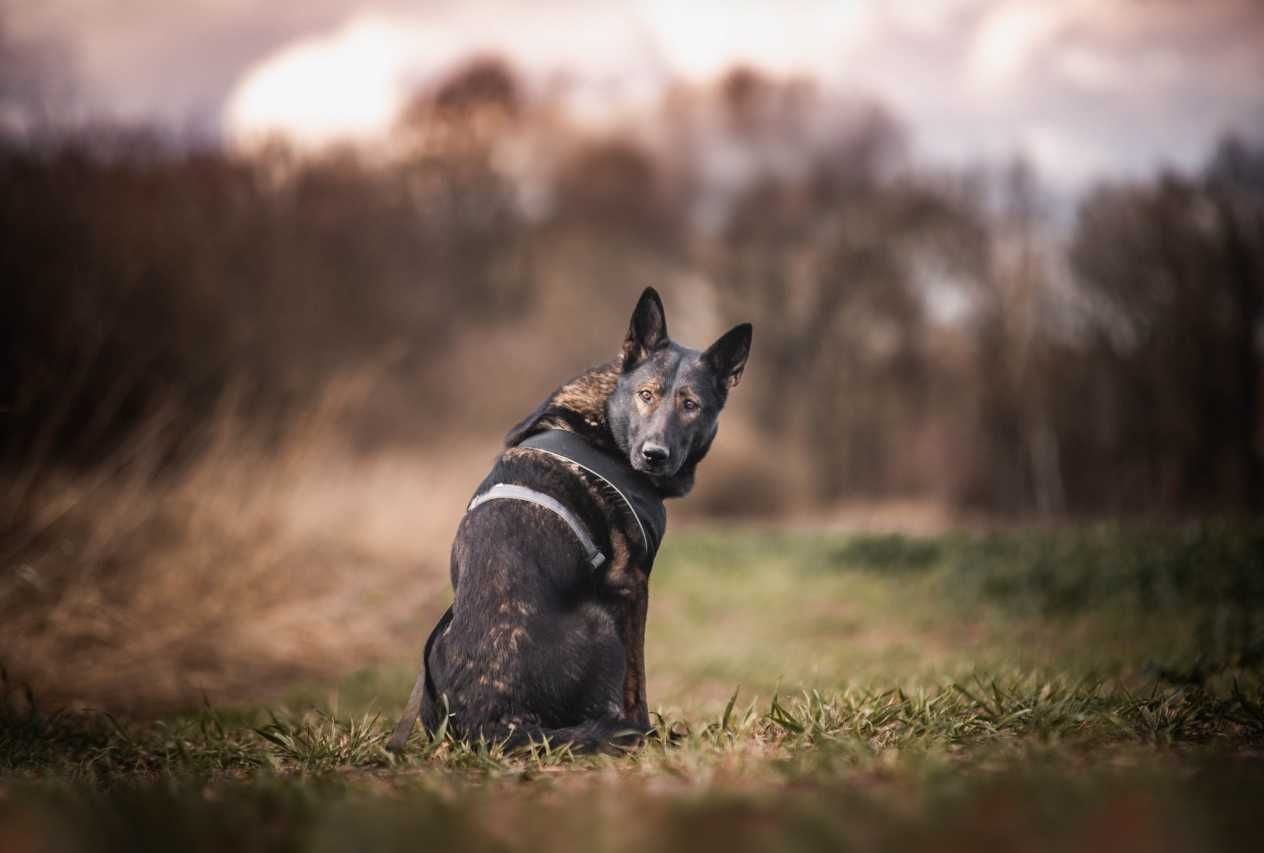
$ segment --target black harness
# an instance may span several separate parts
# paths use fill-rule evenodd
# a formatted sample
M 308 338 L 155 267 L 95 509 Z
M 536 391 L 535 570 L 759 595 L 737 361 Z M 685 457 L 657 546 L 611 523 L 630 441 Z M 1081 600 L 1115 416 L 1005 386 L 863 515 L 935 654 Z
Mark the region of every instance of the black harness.
M 550 429 L 525 438 L 516 447 L 533 449 L 579 466 L 604 487 L 611 489 L 621 499 L 620 503 L 635 522 L 639 535 L 638 546 L 643 565 L 652 565 L 666 529 L 666 509 L 660 494 L 648 478 L 631 468 L 627 461 L 594 446 L 575 433 L 567 430 Z M 467 508 L 467 513 L 492 500 L 516 500 L 536 504 L 552 512 L 566 524 L 577 539 L 594 571 L 599 570 L 608 560 L 579 516 L 555 497 L 521 484 L 498 482 L 494 471 L 482 483 Z M 434 642 L 449 626 L 453 617 L 453 608 L 450 604 L 428 637 L 423 650 L 422 663 L 404 714 L 395 728 L 386 748 L 394 752 L 401 752 L 419 714 L 424 694 L 436 699 L 436 690 L 430 678 L 428 662 Z
M 635 522 L 640 536 L 641 554 L 646 565 L 652 564 L 665 533 L 667 520 L 666 509 L 661 495 L 648 478 L 631 468 L 626 459 L 614 455 L 594 446 L 575 433 L 567 430 L 549 429 L 533 435 L 520 442 L 518 447 L 535 449 L 579 466 L 615 491 Z

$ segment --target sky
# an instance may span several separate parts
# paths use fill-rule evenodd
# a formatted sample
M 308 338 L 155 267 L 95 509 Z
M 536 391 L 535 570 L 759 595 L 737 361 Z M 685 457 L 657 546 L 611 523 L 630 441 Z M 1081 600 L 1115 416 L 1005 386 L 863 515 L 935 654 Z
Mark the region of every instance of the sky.
M 72 84 L 78 101 L 96 114 L 190 128 L 243 144 L 278 129 L 313 147 L 340 139 L 375 140 L 386 134 L 403 99 L 473 53 L 500 53 L 540 88 L 566 81 L 565 102 L 576 119 L 597 126 L 638 120 L 673 82 L 704 84 L 741 62 L 778 74 L 812 76 L 831 91 L 879 99 L 908 127 L 914 153 L 932 162 L 955 166 L 1004 160 L 1024 153 L 1053 185 L 1076 189 L 1103 178 L 1144 176 L 1165 165 L 1194 169 L 1225 132 L 1264 139 L 1264 2 L 1260 0 L 870 0 L 729 0 L 725 2 L 562 0 L 464 2 L 187 0 L 0 0 L 8 42 L 46 47 Z

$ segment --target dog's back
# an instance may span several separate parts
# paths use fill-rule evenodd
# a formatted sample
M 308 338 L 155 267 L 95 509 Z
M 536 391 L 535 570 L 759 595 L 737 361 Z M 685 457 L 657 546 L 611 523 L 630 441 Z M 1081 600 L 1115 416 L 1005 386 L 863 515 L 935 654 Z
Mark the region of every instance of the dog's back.
M 462 519 L 453 548 L 451 571 L 456 592 L 451 623 L 436 639 L 428 660 L 436 692 L 423 707 L 423 722 L 433 730 L 439 725 L 445 707 L 453 713 L 452 724 L 458 734 L 482 734 L 491 739 L 525 735 L 575 741 L 574 733 L 558 732 L 594 720 L 610 721 L 601 730 L 631 727 L 621 702 L 626 659 L 618 617 L 619 603 L 603 600 L 607 575 L 625 573 L 634 556 L 632 523 L 585 472 L 543 452 L 511 447 L 500 457 L 484 484 L 515 483 L 555 497 L 583 520 L 602 552 L 611 555 L 609 570 L 598 575 L 566 522 L 541 505 L 503 499 L 482 504 Z

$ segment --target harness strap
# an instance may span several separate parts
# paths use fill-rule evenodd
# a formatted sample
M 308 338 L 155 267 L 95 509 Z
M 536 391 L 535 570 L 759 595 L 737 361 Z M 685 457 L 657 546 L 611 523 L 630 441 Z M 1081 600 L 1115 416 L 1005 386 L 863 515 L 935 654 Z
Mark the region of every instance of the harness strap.
M 511 499 L 532 503 L 548 509 L 565 522 L 580 542 L 593 569 L 599 568 L 606 560 L 605 555 L 598 549 L 583 522 L 562 504 L 551 496 L 524 486 L 502 483 L 497 483 L 473 499 L 467 508 L 468 513 L 485 502 L 498 499 Z
M 547 448 L 532 444 L 529 439 L 519 446 L 527 447 L 576 465 L 598 478 L 616 492 L 627 507 L 632 517 L 636 522 L 641 538 L 642 547 L 650 550 L 651 546 L 640 517 L 631 501 L 625 493 L 608 478 L 593 468 L 571 457 Z

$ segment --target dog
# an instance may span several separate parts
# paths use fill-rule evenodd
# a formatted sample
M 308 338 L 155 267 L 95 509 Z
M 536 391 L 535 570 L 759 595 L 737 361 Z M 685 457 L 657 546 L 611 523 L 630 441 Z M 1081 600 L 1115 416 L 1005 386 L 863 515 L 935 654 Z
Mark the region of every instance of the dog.
M 704 351 L 687 348 L 669 339 L 664 308 L 657 291 L 647 287 L 635 308 L 619 355 L 563 384 L 506 435 L 505 447 L 458 526 L 449 564 L 455 600 L 427 640 L 417 684 L 388 748 L 401 751 L 418 715 L 426 729 L 518 748 L 534 742 L 590 750 L 634 745 L 653 730 L 646 701 L 644 647 L 650 571 L 667 521 L 663 499 L 685 496 L 693 486 L 697 467 L 711 447 L 730 390 L 740 382 L 751 348 L 752 325 L 737 325 Z

